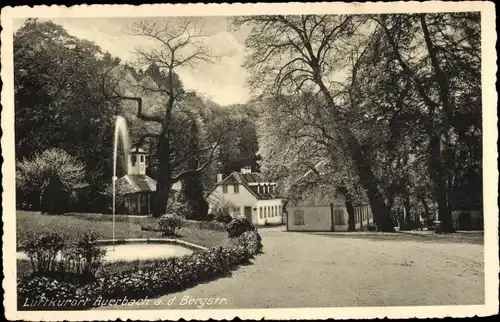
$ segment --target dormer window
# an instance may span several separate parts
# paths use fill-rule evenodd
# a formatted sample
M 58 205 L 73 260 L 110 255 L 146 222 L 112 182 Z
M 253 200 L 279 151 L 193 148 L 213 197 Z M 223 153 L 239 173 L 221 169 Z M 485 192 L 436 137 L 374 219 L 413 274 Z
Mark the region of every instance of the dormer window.
M 133 165 L 134 167 L 137 161 L 137 157 L 136 155 L 132 155 L 131 158 L 132 167 Z
M 140 162 L 144 162 L 144 155 L 141 155 L 140 158 Z

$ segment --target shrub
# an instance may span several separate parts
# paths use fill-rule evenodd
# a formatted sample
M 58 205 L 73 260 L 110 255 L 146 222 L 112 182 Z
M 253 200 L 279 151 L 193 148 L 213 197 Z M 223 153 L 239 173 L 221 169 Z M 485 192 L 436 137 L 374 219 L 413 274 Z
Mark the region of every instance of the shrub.
M 137 298 L 154 297 L 177 291 L 197 283 L 206 281 L 227 274 L 235 267 L 248 261 L 250 257 L 249 251 L 244 247 L 239 246 L 231 248 L 212 248 L 207 251 L 178 258 L 173 258 L 151 261 L 146 266 L 137 261 L 136 267 L 131 267 L 127 270 L 109 274 L 105 273 L 90 284 L 82 285 L 75 283 L 64 283 L 53 279 L 41 278 L 24 279 L 18 283 L 18 299 L 21 304 L 27 299 L 39 299 L 44 297 L 58 299 L 89 299 L 88 303 L 92 304 L 97 298 L 106 299 L 114 299 L 127 297 L 129 299 Z
M 159 220 L 159 227 L 162 232 L 163 236 L 174 236 L 176 232 L 176 230 L 181 228 L 184 222 L 184 218 L 180 216 L 172 214 L 167 214 L 162 216 Z
M 55 301 L 66 300 L 74 300 L 77 288 L 77 284 L 58 280 L 53 278 L 37 276 L 25 278 L 17 282 L 18 300 L 18 305 L 22 306 L 27 299 L 31 303 L 41 303 L 38 305 L 44 305 L 48 299 L 48 301 L 57 300 Z M 64 306 L 57 306 L 58 309 L 64 309 Z
M 86 173 L 84 164 L 75 157 L 70 155 L 66 151 L 59 149 L 49 149 L 34 155 L 33 159 L 20 161 L 16 165 L 16 188 L 19 193 L 19 202 L 36 209 L 49 213 L 60 213 L 66 211 L 70 201 L 74 201 L 77 192 L 89 185 L 84 179 Z
M 67 277 L 66 274 L 70 272 L 72 276 L 87 279 L 90 277 L 94 277 L 97 271 L 102 264 L 105 253 L 105 250 L 97 244 L 97 235 L 93 233 L 86 233 L 70 241 L 68 237 L 56 232 L 50 233 L 45 233 L 37 237 L 30 237 L 25 244 L 25 251 L 30 261 L 33 274 L 41 276 L 47 276 L 58 275 L 61 279 Z
M 65 268 L 74 273 L 85 278 L 94 277 L 103 263 L 103 259 L 106 253 L 105 249 L 101 247 L 97 244 L 97 234 L 90 232 L 92 233 L 86 233 L 73 242 L 72 246 L 65 255 Z
M 371 223 L 369 225 L 368 223 L 367 230 L 370 231 L 376 231 L 377 229 L 376 225 Z
M 238 244 L 247 249 L 249 254 L 251 255 L 255 255 L 261 252 L 263 247 L 261 240 L 262 240 L 260 234 L 256 231 L 247 231 L 238 237 Z
M 221 223 L 228 224 L 233 219 L 231 215 L 230 215 L 228 211 L 217 211 L 214 216 L 214 220 Z
M 172 210 L 172 214 L 188 219 L 192 217 L 192 214 L 194 210 L 191 205 L 187 202 L 183 201 L 184 202 L 176 202 L 176 203 L 172 205 L 171 210 Z
M 59 269 L 57 257 L 60 256 L 66 245 L 66 241 L 64 236 L 57 232 L 50 232 L 48 233 L 44 233 L 38 236 L 33 235 L 29 236 L 24 246 L 27 255 L 32 266 L 33 273 L 41 275 L 47 275 L 58 271 Z
M 255 227 L 245 218 L 241 218 L 239 219 L 234 219 L 230 222 L 227 224 L 226 229 L 230 238 L 236 238 L 240 236 L 245 232 L 250 231 L 254 231 Z

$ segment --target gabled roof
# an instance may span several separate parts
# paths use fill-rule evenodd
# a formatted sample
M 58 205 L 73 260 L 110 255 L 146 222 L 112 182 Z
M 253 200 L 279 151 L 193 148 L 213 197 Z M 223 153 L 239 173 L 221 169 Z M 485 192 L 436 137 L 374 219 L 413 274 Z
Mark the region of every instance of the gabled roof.
M 125 175 L 117 180 L 116 184 L 121 186 L 124 190 L 125 194 L 144 192 L 152 192 L 156 191 L 156 181 L 148 176 L 146 175 Z
M 266 183 L 270 183 L 270 181 L 265 179 L 260 173 L 245 173 L 233 172 L 223 180 L 215 185 L 213 190 L 218 186 L 223 184 L 227 185 L 234 184 L 241 184 L 249 191 L 258 199 L 263 200 L 276 199 L 280 198 L 277 195 L 273 194 L 259 192 L 256 186 L 251 186 L 252 183 L 259 183 L 263 184 Z

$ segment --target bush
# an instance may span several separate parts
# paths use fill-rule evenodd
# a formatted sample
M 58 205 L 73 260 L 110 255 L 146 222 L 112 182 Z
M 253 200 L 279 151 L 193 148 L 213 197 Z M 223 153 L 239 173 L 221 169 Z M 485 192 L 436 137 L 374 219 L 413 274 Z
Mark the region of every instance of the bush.
M 75 202 L 77 193 L 89 185 L 84 179 L 86 174 L 85 165 L 76 158 L 63 150 L 53 148 L 34 155 L 32 159 L 26 159 L 21 161 L 16 164 L 16 187 L 19 198 L 18 202 L 23 205 L 49 213 L 61 213 L 67 210 L 71 202 Z
M 106 253 L 105 249 L 101 247 L 97 244 L 97 235 L 93 233 L 85 233 L 84 235 L 77 239 L 69 250 L 65 255 L 65 261 L 66 263 L 65 268 L 70 271 L 85 278 L 91 278 L 95 276 L 98 269 L 102 266 L 104 257 Z
M 25 278 L 17 282 L 18 302 L 18 306 L 21 307 L 27 299 L 31 303 L 40 302 L 39 306 L 44 305 L 46 300 L 52 301 L 53 300 L 59 301 L 64 300 L 75 300 L 76 294 L 77 284 L 58 280 L 53 278 L 38 276 Z M 64 309 L 64 305 L 58 306 L 57 306 L 58 309 Z
M 255 255 L 259 253 L 261 253 L 263 246 L 261 240 L 262 240 L 260 234 L 256 231 L 247 231 L 238 237 L 238 244 L 247 249 L 249 254 L 251 255 Z
M 25 251 L 30 261 L 33 274 L 40 276 L 51 276 L 58 275 L 61 277 L 69 273 L 73 276 L 84 280 L 94 277 L 102 263 L 105 254 L 105 250 L 97 244 L 97 236 L 93 233 L 86 233 L 70 241 L 68 237 L 56 232 L 45 233 L 37 237 L 30 236 L 25 245 Z
M 192 217 L 192 214 L 194 210 L 190 204 L 186 202 L 177 202 L 171 207 L 172 211 L 172 214 L 188 219 Z
M 369 225 L 368 223 L 367 230 L 370 231 L 376 231 L 377 229 L 376 225 L 371 223 Z
M 179 258 L 172 258 L 152 261 L 145 265 L 138 262 L 136 267 L 131 267 L 127 270 L 112 274 L 104 274 L 92 283 L 84 285 L 65 283 L 52 279 L 43 278 L 27 279 L 18 282 L 18 302 L 23 304 L 26 299 L 39 299 L 45 297 L 51 299 L 89 299 L 88 304 L 92 304 L 97 298 L 106 299 L 114 299 L 121 298 L 136 299 L 148 297 L 155 297 L 180 290 L 192 285 L 212 279 L 227 274 L 235 267 L 248 261 L 250 257 L 249 251 L 244 247 L 239 246 L 231 248 L 212 248 L 207 251 Z
M 176 230 L 181 228 L 182 227 L 184 222 L 184 218 L 180 216 L 172 214 L 166 214 L 161 217 L 158 222 L 160 230 L 162 231 L 163 236 L 174 236 L 176 232 Z
M 242 219 L 233 219 L 226 227 L 226 231 L 228 232 L 228 236 L 231 238 L 236 238 L 240 236 L 245 232 L 250 231 L 254 231 L 255 227 L 245 218 L 240 218 Z
M 227 224 L 233 220 L 232 216 L 226 211 L 219 211 L 215 213 L 214 220 L 222 223 Z
M 44 233 L 38 236 L 33 235 L 29 236 L 24 246 L 27 255 L 32 266 L 33 273 L 41 275 L 47 275 L 56 272 L 60 270 L 58 263 L 57 257 L 60 256 L 67 243 L 64 236 L 57 232 L 51 232 L 49 233 Z

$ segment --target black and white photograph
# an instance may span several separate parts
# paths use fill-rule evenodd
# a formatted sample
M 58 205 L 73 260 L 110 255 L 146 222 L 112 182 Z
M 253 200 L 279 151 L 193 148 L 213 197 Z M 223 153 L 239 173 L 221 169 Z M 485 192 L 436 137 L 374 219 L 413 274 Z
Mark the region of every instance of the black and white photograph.
M 11 7 L 2 9 L 2 130 L 4 307 L 11 318 L 27 320 L 126 319 L 269 319 L 481 316 L 498 314 L 498 197 L 496 60 L 494 2 L 391 3 L 350 4 L 343 3 L 203 5 L 93 5 L 73 7 Z

